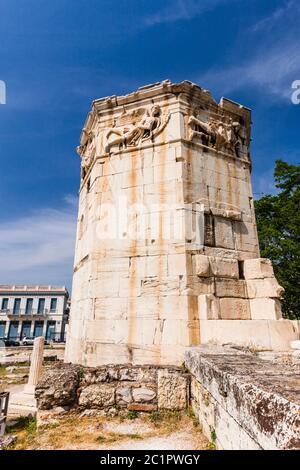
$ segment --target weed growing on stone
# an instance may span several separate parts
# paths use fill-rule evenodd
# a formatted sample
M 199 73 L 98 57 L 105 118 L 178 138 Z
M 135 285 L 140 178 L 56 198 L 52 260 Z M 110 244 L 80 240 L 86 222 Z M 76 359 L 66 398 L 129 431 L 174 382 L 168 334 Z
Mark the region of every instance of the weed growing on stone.
M 149 419 L 152 423 L 156 424 L 161 422 L 162 420 L 162 415 L 160 411 L 152 411 L 149 415 Z
M 216 432 L 214 428 L 212 427 L 214 426 L 210 426 L 210 431 L 212 444 L 213 442 L 214 444 L 217 438 Z
M 216 445 L 214 444 L 216 443 L 210 442 L 206 445 L 205 450 L 216 450 Z
M 138 412 L 136 411 L 128 411 L 127 416 L 127 417 L 129 420 L 133 420 L 137 418 L 138 418 Z
M 202 427 L 192 408 L 190 407 L 189 407 L 186 412 L 187 416 L 191 419 L 194 427 L 195 428 L 200 432 L 202 432 Z
M 189 371 L 185 364 L 186 363 L 182 363 L 182 365 L 180 367 L 183 373 L 189 373 Z

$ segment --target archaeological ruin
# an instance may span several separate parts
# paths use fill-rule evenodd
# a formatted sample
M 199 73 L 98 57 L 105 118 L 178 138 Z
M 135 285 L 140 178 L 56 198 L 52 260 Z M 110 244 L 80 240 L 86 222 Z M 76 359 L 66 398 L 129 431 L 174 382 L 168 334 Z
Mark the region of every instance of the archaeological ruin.
M 259 350 L 288 350 L 291 340 L 299 339 L 298 322 L 282 319 L 279 299 L 283 291 L 274 277 L 272 265 L 268 260 L 260 258 L 251 185 L 250 133 L 252 112 L 245 107 L 223 97 L 218 104 L 209 92 L 188 81 L 177 84 L 168 80 L 142 87 L 126 96 L 111 96 L 94 101 L 82 132 L 78 149 L 81 160 L 81 175 L 77 235 L 74 269 L 71 316 L 67 339 L 66 362 L 94 367 L 108 364 L 157 365 L 182 365 L 187 347 L 205 344 L 232 344 Z
M 270 260 L 260 258 L 251 185 L 250 134 L 251 114 L 249 109 L 222 97 L 218 104 L 207 91 L 187 81 L 177 84 L 164 81 L 137 90 L 127 96 L 113 96 L 94 101 L 82 132 L 78 150 L 81 160 L 81 176 L 71 313 L 66 345 L 65 362 L 45 371 L 35 389 L 38 411 L 38 422 L 42 425 L 64 418 L 68 413 L 78 413 L 82 416 L 128 417 L 130 413 L 192 413 L 213 449 L 300 449 L 299 350 L 299 322 L 282 318 L 280 304 L 282 289 L 275 278 Z

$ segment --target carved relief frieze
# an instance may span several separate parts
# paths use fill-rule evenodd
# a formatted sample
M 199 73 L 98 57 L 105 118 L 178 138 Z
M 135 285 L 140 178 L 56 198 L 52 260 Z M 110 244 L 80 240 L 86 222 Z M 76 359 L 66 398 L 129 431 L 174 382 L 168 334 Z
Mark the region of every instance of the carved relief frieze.
M 130 147 L 137 147 L 147 140 L 154 140 L 156 136 L 160 134 L 166 126 L 170 118 L 170 113 L 163 113 L 161 107 L 157 105 L 153 105 L 150 109 L 145 108 L 141 108 L 129 113 L 125 110 L 115 121 L 114 125 L 106 132 L 106 144 L 105 149 L 106 153 L 111 153 Z
M 217 119 L 211 117 L 207 120 L 196 112 L 194 112 L 188 119 L 188 139 L 192 141 L 199 138 L 202 144 L 213 148 L 218 151 L 222 151 L 226 153 L 230 153 L 238 157 L 241 157 L 241 153 L 246 150 L 244 148 L 246 144 L 246 134 L 245 127 L 240 121 L 234 121 L 230 116 L 229 118 Z
M 92 131 L 88 132 L 84 129 L 83 130 L 80 146 L 78 146 L 76 150 L 81 159 L 81 176 L 83 180 L 87 172 L 92 164 L 95 153 L 96 148 L 95 141 L 95 136 Z

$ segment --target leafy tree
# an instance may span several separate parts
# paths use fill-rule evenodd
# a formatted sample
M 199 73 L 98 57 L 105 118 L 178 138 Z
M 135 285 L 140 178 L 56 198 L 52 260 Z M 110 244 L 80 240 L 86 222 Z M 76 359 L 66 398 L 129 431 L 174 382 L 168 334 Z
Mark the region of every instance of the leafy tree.
M 274 173 L 275 183 L 279 191 L 277 195 L 268 195 L 264 196 L 255 202 L 258 233 L 261 252 L 261 256 L 272 260 L 276 277 L 281 285 L 286 289 L 282 301 L 282 307 L 284 316 L 292 319 L 300 318 L 300 165 L 291 165 L 281 160 L 277 160 Z

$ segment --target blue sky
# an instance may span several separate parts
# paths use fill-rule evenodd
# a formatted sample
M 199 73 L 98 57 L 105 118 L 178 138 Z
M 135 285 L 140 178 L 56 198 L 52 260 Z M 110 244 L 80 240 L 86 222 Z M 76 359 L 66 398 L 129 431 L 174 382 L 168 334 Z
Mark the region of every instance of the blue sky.
M 80 132 L 92 100 L 106 95 L 127 93 L 142 85 L 168 78 L 174 81 L 188 79 L 210 90 L 216 99 L 225 96 L 253 109 L 252 151 L 254 191 L 257 195 L 274 191 L 272 174 L 275 158 L 282 158 L 292 163 L 299 162 L 299 126 L 300 106 L 293 105 L 290 98 L 292 81 L 300 79 L 300 1 L 293 0 L 78 0 L 0 0 L 0 79 L 7 83 L 7 105 L 0 105 L 0 152 L 1 156 L 0 213 L 0 282 L 71 284 L 79 168 L 79 159 L 75 152 Z

